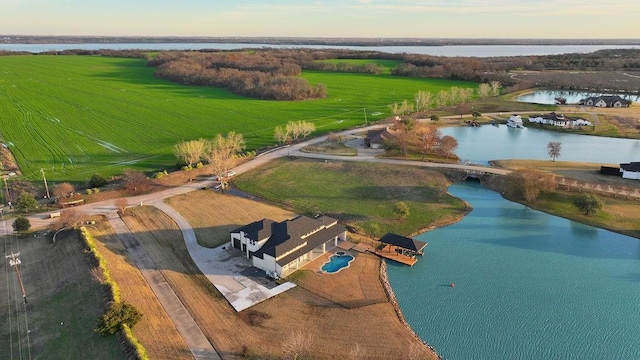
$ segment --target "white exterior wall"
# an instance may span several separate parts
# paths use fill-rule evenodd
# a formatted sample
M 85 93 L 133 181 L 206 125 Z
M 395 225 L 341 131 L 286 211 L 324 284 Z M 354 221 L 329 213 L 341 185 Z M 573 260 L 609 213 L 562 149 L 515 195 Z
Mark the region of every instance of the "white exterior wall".
M 622 177 L 626 179 L 633 179 L 640 180 L 640 172 L 624 171 Z
M 252 258 L 253 266 L 265 271 L 269 271 L 271 272 L 275 270 L 280 276 L 282 272 L 278 272 L 278 268 L 280 268 L 280 266 L 276 264 L 275 260 L 276 259 L 271 256 L 267 254 L 263 254 L 263 259 L 257 258 L 259 257 L 254 257 Z

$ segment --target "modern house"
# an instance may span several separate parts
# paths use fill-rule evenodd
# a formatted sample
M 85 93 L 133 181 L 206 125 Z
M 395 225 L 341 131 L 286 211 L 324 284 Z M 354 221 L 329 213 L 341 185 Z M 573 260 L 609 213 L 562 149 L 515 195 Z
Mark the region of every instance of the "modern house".
M 346 228 L 338 223 L 336 219 L 325 216 L 314 218 L 299 216 L 279 223 L 269 219 L 263 219 L 241 227 L 230 232 L 230 245 L 244 253 L 248 259 L 252 260 L 253 266 L 265 271 L 272 276 L 283 277 L 297 270 L 310 261 L 320 256 L 337 245 L 339 241 L 346 241 Z
M 611 107 L 615 108 L 626 107 L 630 107 L 631 101 L 622 98 L 619 96 L 615 95 L 613 96 L 605 96 L 587 97 L 586 99 L 582 99 L 579 103 L 581 105 L 597 107 Z
M 640 180 L 640 162 L 632 162 L 628 163 L 620 164 L 620 172 L 622 173 L 622 177 L 626 179 L 633 179 Z
M 563 114 L 559 114 L 552 112 L 547 114 L 541 115 L 529 116 L 529 122 L 533 123 L 546 124 L 560 127 L 571 128 L 576 128 L 582 126 L 591 126 L 592 123 L 581 118 L 575 118 L 567 117 Z
M 514 114 L 508 119 L 507 126 L 515 128 L 524 128 L 522 119 L 520 115 Z

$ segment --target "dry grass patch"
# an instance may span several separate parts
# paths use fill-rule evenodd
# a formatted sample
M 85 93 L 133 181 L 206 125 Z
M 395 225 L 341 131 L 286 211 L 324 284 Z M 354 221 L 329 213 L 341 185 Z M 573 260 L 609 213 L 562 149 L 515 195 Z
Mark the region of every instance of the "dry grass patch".
M 275 221 L 281 221 L 292 218 L 297 215 L 289 211 L 264 203 L 238 197 L 205 190 L 199 190 L 167 199 L 166 202 L 179 212 L 185 217 L 194 229 L 199 244 L 206 247 L 216 247 L 229 241 L 229 232 L 239 227 L 264 218 L 269 218 Z
M 417 350 L 423 358 L 434 358 L 432 354 L 409 335 L 409 330 L 400 323 L 391 304 L 386 301 L 367 306 L 356 307 L 351 309 L 301 288 L 295 288 L 259 304 L 240 313 L 236 313 L 228 303 L 198 271 L 189 256 L 177 226 L 163 213 L 153 207 L 136 207 L 127 211 L 132 215 L 124 219 L 134 232 L 139 242 L 151 257 L 207 337 L 224 359 L 280 359 L 292 335 L 300 333 L 310 339 L 307 359 L 341 359 L 358 345 L 366 349 L 365 359 L 406 359 Z M 358 256 L 351 268 L 329 277 L 308 280 L 309 284 L 331 294 L 345 293 L 362 298 L 380 299 L 383 295 L 378 275 L 380 261 L 370 255 Z M 213 221 L 228 215 L 216 213 L 228 211 L 223 207 L 216 207 L 204 218 Z M 248 200 L 244 212 L 253 212 L 262 205 Z M 213 198 L 203 199 L 205 203 L 228 196 L 213 194 Z M 197 199 L 202 199 L 202 191 L 201 196 L 187 203 L 194 207 L 199 205 Z M 352 290 L 355 282 L 360 282 L 360 290 Z M 385 341 L 380 341 L 380 331 L 385 332 Z M 253 216 L 265 215 L 257 211 Z M 203 227 L 213 226 L 204 222 Z M 346 278 L 340 278 L 344 271 Z M 345 301 L 353 301 L 350 296 Z
M 96 228 L 89 227 L 95 239 L 99 250 L 106 260 L 111 276 L 118 284 L 121 290 L 122 299 L 135 305 L 143 315 L 142 320 L 134 327 L 133 332 L 146 349 L 151 359 L 193 359 L 191 353 L 169 317 L 124 247 L 107 222 L 100 222 Z

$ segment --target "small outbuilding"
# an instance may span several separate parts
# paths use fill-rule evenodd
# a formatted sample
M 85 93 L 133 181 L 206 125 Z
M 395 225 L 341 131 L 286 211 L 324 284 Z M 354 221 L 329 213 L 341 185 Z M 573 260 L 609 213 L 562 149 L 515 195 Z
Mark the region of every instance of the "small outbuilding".
M 620 164 L 620 172 L 622 173 L 622 177 L 626 179 L 633 179 L 640 180 L 640 162 L 629 162 L 631 163 L 626 163 Z
M 382 257 L 389 259 L 412 266 L 417 262 L 416 255 L 423 255 L 423 250 L 428 244 L 425 242 L 392 233 L 388 233 L 378 240 L 384 246 L 375 253 Z

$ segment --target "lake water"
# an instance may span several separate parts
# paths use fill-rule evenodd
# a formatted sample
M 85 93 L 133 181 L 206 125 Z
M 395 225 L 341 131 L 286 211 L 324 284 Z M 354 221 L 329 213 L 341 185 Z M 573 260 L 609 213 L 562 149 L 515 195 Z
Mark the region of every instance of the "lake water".
M 438 351 L 445 359 L 640 359 L 640 310 L 640 240 L 548 215 L 507 200 L 476 183 L 452 185 L 449 190 L 453 195 L 469 202 L 474 210 L 456 224 L 434 230 L 416 238 L 429 243 L 422 258 L 412 267 L 388 263 L 389 279 L 406 319 L 419 336 Z
M 560 142 L 562 146 L 561 155 L 558 161 L 573 161 L 597 163 L 617 164 L 638 161 L 640 157 L 640 140 L 577 135 L 543 130 L 536 128 L 537 124 L 529 124 L 528 120 L 524 120 L 525 129 L 515 129 L 502 125 L 496 127 L 492 125 L 441 128 L 442 135 L 451 135 L 458 140 L 459 146 L 456 153 L 462 161 L 467 161 L 480 164 L 488 164 L 488 160 L 511 159 L 521 159 L 550 160 L 547 151 L 547 144 L 551 141 Z
M 53 50 L 57 51 L 75 49 L 97 50 L 102 49 L 130 49 L 153 50 L 194 50 L 207 49 L 230 50 L 246 48 L 298 48 L 302 47 L 316 49 L 347 49 L 393 53 L 425 54 L 439 56 L 457 56 L 480 57 L 510 56 L 549 55 L 569 53 L 587 53 L 607 49 L 639 49 L 640 45 L 470 45 L 448 46 L 340 46 L 318 45 L 300 45 L 296 46 L 288 45 L 252 44 L 224 43 L 132 43 L 110 44 L 100 43 L 98 44 L 0 44 L 0 50 L 25 51 L 37 53 Z
M 640 95 L 634 94 L 620 94 L 600 93 L 596 93 L 580 91 L 552 90 L 542 90 L 529 93 L 516 97 L 517 101 L 529 103 L 548 104 L 555 104 L 555 97 L 563 97 L 567 100 L 567 104 L 578 104 L 580 100 L 593 96 L 612 95 L 618 95 L 623 98 L 631 100 L 634 102 L 640 101 Z

